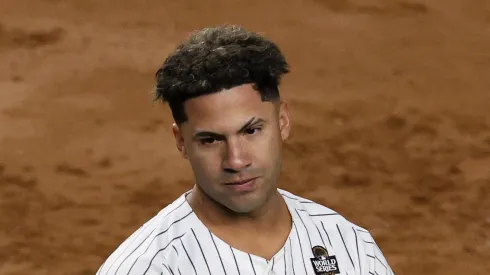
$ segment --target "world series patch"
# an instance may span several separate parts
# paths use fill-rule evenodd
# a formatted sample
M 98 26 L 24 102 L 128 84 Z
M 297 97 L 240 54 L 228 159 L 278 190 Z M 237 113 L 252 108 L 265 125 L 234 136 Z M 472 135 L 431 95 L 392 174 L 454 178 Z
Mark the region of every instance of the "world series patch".
M 335 256 L 329 256 L 327 251 L 324 247 L 318 246 L 312 247 L 313 254 L 315 257 L 311 259 L 312 264 L 316 275 L 327 275 L 340 274 L 340 272 L 337 260 Z

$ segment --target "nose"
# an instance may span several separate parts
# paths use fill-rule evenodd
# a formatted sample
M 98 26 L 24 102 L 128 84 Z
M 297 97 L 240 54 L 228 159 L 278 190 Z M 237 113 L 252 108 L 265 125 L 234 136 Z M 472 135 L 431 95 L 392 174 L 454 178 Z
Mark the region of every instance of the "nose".
M 228 140 L 223 160 L 223 169 L 227 172 L 231 173 L 235 173 L 240 171 L 247 167 L 251 166 L 251 159 L 243 143 L 238 140 Z

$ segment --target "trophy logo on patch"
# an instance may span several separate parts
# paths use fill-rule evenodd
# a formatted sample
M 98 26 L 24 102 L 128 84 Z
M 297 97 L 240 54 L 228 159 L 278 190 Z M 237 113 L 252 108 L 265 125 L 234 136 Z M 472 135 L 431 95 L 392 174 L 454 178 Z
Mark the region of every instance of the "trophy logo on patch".
M 316 257 L 311 258 L 312 265 L 316 275 L 328 275 L 341 274 L 339 269 L 337 260 L 335 256 L 329 256 L 327 251 L 324 247 L 316 246 L 312 248 L 313 255 Z

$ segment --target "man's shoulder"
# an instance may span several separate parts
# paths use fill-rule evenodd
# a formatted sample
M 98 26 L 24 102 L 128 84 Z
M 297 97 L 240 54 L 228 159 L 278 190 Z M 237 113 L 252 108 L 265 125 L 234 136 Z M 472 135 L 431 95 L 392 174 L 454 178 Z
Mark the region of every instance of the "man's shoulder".
M 188 233 L 192 225 L 189 223 L 192 210 L 185 200 L 185 194 L 182 195 L 162 209 L 150 219 L 142 225 L 121 243 L 109 256 L 99 270 L 98 274 L 128 274 L 132 274 L 131 272 L 138 272 L 147 267 L 155 255 L 162 257 L 166 256 L 164 252 L 171 248 L 164 246 L 172 240 L 177 240 Z
M 140 228 L 146 227 L 146 232 L 151 231 L 151 235 L 156 236 L 168 238 L 172 238 L 176 236 L 184 234 L 190 229 L 189 218 L 193 212 L 191 208 L 187 203 L 184 193 L 161 210 Z
M 374 239 L 370 231 L 352 222 L 336 211 L 328 207 L 321 204 L 283 190 L 279 190 L 280 194 L 284 197 L 289 209 L 297 213 L 301 224 L 307 219 L 312 222 L 311 225 L 318 227 L 318 231 L 320 235 L 324 232 L 329 242 L 338 253 L 346 253 L 344 258 L 351 261 L 353 265 L 362 262 L 370 269 L 369 274 L 394 274 L 389 265 L 381 250 Z M 364 260 L 360 260 L 361 255 L 365 255 Z M 381 264 L 370 264 L 374 261 Z M 379 272 L 375 271 L 379 268 Z M 359 254 L 360 252 L 365 254 Z
M 316 226 L 327 234 L 333 237 L 338 237 L 345 245 L 351 244 L 353 248 L 355 243 L 360 241 L 367 244 L 374 244 L 375 242 L 369 230 L 350 220 L 336 211 L 322 204 L 306 198 L 296 195 L 284 190 L 279 190 L 280 194 L 284 197 L 289 208 L 297 213 L 299 217 L 301 217 L 303 223 L 305 218 L 306 218 L 313 222 Z
M 285 190 L 279 189 L 279 193 L 284 197 L 286 202 L 290 208 L 293 208 L 300 213 L 302 212 L 308 215 L 313 221 L 323 222 L 325 227 L 338 227 L 342 230 L 345 228 L 353 228 L 360 231 L 367 231 L 366 229 L 360 226 L 349 220 L 344 216 L 340 213 L 335 210 L 320 203 L 297 195 Z
M 302 211 L 308 214 L 313 217 L 343 218 L 338 212 L 316 201 L 310 200 L 285 190 L 279 188 L 279 192 L 283 197 L 290 208 L 293 208 L 298 211 Z

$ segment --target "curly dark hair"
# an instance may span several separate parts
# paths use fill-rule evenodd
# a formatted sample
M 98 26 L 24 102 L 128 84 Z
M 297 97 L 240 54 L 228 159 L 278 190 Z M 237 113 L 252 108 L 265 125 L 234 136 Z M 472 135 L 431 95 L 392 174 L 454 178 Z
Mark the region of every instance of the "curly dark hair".
M 279 99 L 279 86 L 282 76 L 289 72 L 289 65 L 277 45 L 263 36 L 236 25 L 224 25 L 221 26 L 194 31 L 187 40 L 180 44 L 172 54 L 168 56 L 163 64 L 156 73 L 156 99 L 168 102 L 174 119 L 177 124 L 181 124 L 187 120 L 183 105 L 186 100 L 203 95 L 218 92 L 224 89 L 228 89 L 245 84 L 251 84 L 260 94 L 263 101 L 273 101 Z

